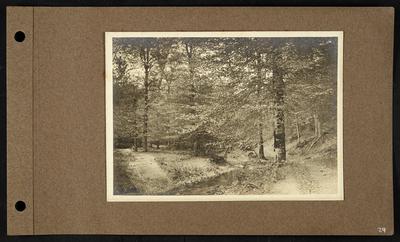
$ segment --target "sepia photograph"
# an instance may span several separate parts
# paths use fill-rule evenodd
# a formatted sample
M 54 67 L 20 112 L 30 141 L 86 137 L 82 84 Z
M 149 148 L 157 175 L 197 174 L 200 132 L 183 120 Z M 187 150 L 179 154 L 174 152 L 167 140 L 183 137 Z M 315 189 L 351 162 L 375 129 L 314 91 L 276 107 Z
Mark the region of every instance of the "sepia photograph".
M 106 32 L 105 37 L 106 157 L 107 201 L 202 201 L 343 200 L 343 145 L 342 108 L 343 31 L 258 31 L 222 32 Z

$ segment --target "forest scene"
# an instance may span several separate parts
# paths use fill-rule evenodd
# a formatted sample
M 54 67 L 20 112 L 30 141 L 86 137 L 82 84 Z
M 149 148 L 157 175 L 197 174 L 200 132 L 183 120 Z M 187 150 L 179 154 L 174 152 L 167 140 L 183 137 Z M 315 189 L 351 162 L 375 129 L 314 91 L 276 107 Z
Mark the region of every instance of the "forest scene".
M 132 37 L 113 37 L 112 42 L 113 126 L 113 195 L 248 195 L 283 194 L 334 194 L 338 193 L 337 111 L 338 37 L 200 37 L 192 38 L 162 37 L 154 38 Z

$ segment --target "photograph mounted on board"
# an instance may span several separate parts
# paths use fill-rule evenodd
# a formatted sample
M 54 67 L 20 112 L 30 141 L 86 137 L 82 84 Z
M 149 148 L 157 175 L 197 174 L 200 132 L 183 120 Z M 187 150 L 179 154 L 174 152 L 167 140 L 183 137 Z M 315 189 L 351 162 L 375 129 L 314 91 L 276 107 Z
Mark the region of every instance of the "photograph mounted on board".
M 107 201 L 222 201 L 295 200 L 343 200 L 342 101 L 343 34 L 339 31 L 322 31 L 246 32 L 106 32 L 106 139 Z

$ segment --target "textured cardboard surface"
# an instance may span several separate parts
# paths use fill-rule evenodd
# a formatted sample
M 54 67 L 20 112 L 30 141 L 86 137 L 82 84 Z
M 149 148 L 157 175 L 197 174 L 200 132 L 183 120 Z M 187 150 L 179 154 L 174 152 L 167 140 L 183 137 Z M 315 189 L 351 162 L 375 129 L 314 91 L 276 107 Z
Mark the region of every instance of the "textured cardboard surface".
M 14 14 L 7 15 L 7 80 L 7 169 L 7 216 L 8 230 L 8 234 L 33 234 L 33 228 L 33 84 L 32 80 L 33 76 L 33 22 L 33 8 L 19 8 L 14 10 Z M 24 31 L 26 38 L 23 42 L 16 42 L 13 35 L 18 31 Z M 26 209 L 22 212 L 18 212 L 15 208 L 15 203 L 20 200 L 26 202 Z
M 15 234 L 323 234 L 390 235 L 393 231 L 392 162 L 392 73 L 393 23 L 394 13 L 392 8 L 80 8 L 10 7 L 8 11 L 8 40 L 13 41 L 14 32 L 27 25 L 27 33 L 33 29 L 33 36 L 21 43 L 8 43 L 8 185 L 8 234 Z M 345 201 L 313 201 L 216 202 L 106 203 L 105 149 L 104 33 L 114 31 L 230 31 L 280 31 L 284 30 L 309 31 L 344 31 L 343 103 L 344 173 Z M 14 202 L 21 197 L 27 201 L 28 209 L 21 213 L 15 212 Z M 379 233 L 378 228 L 386 227 L 386 233 Z

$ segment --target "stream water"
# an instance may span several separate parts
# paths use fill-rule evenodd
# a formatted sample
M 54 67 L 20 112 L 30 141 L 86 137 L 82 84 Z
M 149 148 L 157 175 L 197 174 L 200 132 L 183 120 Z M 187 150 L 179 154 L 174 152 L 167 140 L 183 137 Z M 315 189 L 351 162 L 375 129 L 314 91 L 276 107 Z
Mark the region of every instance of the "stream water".
M 219 187 L 224 186 L 231 186 L 234 182 L 239 181 L 240 175 L 240 169 L 235 169 L 204 181 L 199 182 L 175 188 L 167 192 L 166 195 L 207 195 L 214 194 L 212 195 L 218 194 Z

